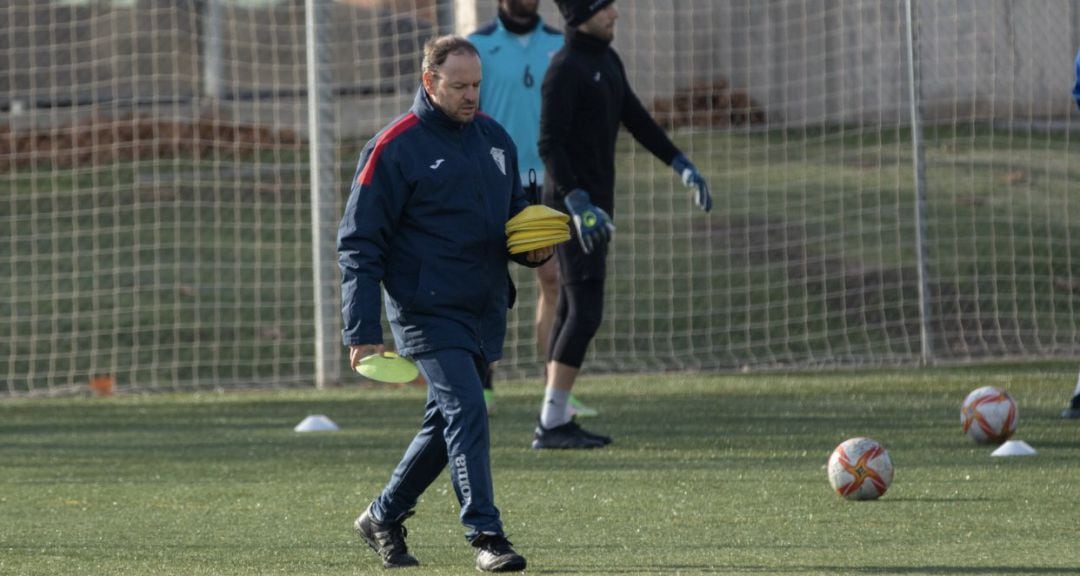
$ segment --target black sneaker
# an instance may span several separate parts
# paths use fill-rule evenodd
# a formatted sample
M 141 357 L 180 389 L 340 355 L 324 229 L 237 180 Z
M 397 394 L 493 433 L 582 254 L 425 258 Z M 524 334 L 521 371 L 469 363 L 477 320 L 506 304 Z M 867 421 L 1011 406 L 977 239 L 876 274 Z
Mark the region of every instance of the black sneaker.
M 482 534 L 472 541 L 472 545 L 477 548 L 476 567 L 479 571 L 490 572 L 502 572 L 523 571 L 526 567 L 526 559 L 512 548 L 512 543 L 502 535 Z
M 582 428 L 579 428 L 581 433 L 585 436 L 596 440 L 600 442 L 603 447 L 612 443 L 612 438 L 608 436 L 591 432 Z
M 359 535 L 382 559 L 383 567 L 388 568 L 394 568 L 414 566 L 419 565 L 418 559 L 409 554 L 405 541 L 407 531 L 402 522 L 414 514 L 411 511 L 395 523 L 386 522 L 380 523 L 375 521 L 371 514 L 371 504 L 354 522 L 354 528 Z
M 532 449 L 584 449 L 601 447 L 611 442 L 611 439 L 587 432 L 580 427 L 575 421 L 571 420 L 565 424 L 548 429 L 538 423 L 535 429 L 532 444 Z M 603 438 L 607 439 L 606 443 Z

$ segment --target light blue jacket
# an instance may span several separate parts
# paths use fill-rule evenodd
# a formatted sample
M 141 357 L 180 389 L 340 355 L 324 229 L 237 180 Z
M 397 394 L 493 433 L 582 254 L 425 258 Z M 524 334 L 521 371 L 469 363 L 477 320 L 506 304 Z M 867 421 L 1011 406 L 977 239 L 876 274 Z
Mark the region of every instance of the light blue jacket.
M 537 149 L 539 134 L 541 99 L 541 85 L 552 57 L 563 45 L 562 32 L 546 25 L 541 18 L 531 33 L 518 35 L 508 31 L 497 16 L 492 22 L 470 35 L 469 39 L 479 50 L 482 62 L 481 109 L 494 118 L 509 132 L 518 148 L 520 173 L 525 184 L 530 170 L 535 170 L 539 183 L 543 182 L 544 166 Z

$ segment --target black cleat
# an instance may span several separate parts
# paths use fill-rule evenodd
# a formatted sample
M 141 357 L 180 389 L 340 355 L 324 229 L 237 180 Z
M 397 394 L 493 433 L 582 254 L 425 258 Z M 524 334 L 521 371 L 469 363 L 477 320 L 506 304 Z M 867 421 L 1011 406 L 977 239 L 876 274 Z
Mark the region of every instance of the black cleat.
M 354 528 L 359 535 L 382 559 L 383 567 L 388 568 L 394 568 L 414 566 L 419 565 L 418 559 L 409 554 L 405 541 L 407 531 L 402 522 L 414 513 L 410 512 L 395 523 L 386 522 L 380 523 L 375 521 L 371 514 L 371 504 L 354 522 Z
M 591 438 L 601 443 L 602 447 L 608 445 L 612 443 L 612 438 L 608 436 L 591 432 L 579 427 L 580 433 L 589 438 Z
M 565 424 L 547 429 L 538 423 L 535 429 L 532 444 L 532 449 L 585 449 L 601 447 L 611 443 L 611 438 L 584 431 L 575 421 L 571 420 Z
M 1064 419 L 1080 419 L 1080 408 L 1071 407 L 1064 410 L 1060 416 Z
M 482 534 L 472 541 L 472 545 L 477 548 L 476 567 L 479 571 L 490 572 L 509 572 L 526 570 L 526 559 L 512 548 L 512 543 L 502 535 Z

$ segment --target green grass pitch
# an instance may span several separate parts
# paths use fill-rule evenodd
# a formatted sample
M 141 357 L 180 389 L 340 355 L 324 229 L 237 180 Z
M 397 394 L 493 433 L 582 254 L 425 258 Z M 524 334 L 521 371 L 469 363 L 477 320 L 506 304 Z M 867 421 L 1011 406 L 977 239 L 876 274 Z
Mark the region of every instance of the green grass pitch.
M 1073 386 L 1076 366 L 1065 364 L 927 370 L 734 375 L 680 374 L 582 378 L 578 393 L 603 413 L 586 424 L 615 438 L 613 446 L 597 451 L 539 452 L 527 448 L 541 391 L 537 382 L 502 382 L 493 429 L 493 457 L 497 498 L 509 536 L 537 574 L 788 574 L 801 576 L 846 574 L 1049 575 L 1077 574 L 1076 533 L 1080 494 L 1080 422 L 1062 421 L 1058 415 Z M 6 400 L 0 406 L 0 573 L 16 575 L 89 574 L 128 575 L 336 575 L 384 573 L 375 556 L 351 532 L 351 522 L 383 485 L 419 423 L 424 393 L 416 388 L 367 388 L 357 385 L 335 390 Z M 472 551 L 464 542 L 448 475 L 431 486 L 408 525 L 410 547 L 424 565 L 410 574 L 474 574 Z M 989 447 L 975 445 L 960 432 L 959 404 L 970 389 L 989 384 L 1005 387 L 1018 399 L 1020 414 L 1018 436 L 1039 451 L 1032 457 L 992 458 Z M 842 501 L 829 487 L 824 467 L 829 452 L 845 438 L 870 435 L 887 446 L 897 471 L 892 487 L 879 502 Z M 339 432 L 299 434 L 291 428 L 309 414 L 326 414 L 342 428 Z

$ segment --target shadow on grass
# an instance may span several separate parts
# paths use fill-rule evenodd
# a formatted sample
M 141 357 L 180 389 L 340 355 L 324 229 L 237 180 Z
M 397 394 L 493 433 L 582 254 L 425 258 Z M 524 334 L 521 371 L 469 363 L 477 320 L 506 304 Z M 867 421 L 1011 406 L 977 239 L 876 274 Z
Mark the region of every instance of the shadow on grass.
M 1049 575 L 1064 574 L 1077 574 L 1080 568 L 1066 567 L 983 567 L 934 565 L 928 566 L 786 566 L 779 570 L 776 566 L 667 564 L 661 566 L 631 566 L 621 565 L 612 568 L 594 567 L 575 569 L 549 569 L 529 567 L 529 573 L 556 574 L 646 574 L 671 573 L 731 574 L 778 573 L 845 574 L 951 574 L 977 576 L 991 576 L 1011 574 Z
M 812 567 L 816 570 L 859 572 L 869 574 L 948 574 L 981 575 L 1025 574 L 1076 574 L 1080 571 L 1080 567 L 1050 567 L 1016 566 L 1010 567 L 1006 566 L 984 567 L 930 565 L 928 566 L 912 566 L 848 567 L 830 566 Z

